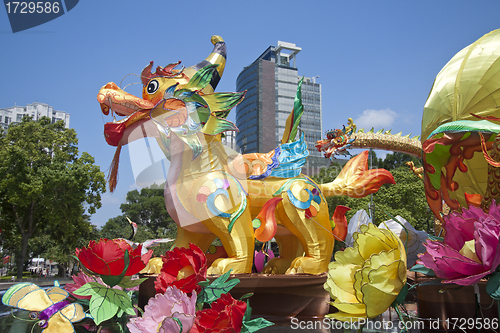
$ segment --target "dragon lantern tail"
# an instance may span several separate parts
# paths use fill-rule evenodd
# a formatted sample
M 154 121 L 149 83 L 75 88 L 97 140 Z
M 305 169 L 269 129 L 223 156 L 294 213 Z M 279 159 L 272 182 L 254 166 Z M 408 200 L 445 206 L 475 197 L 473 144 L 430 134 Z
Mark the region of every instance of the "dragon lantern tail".
M 360 198 L 376 192 L 382 185 L 387 183 L 391 184 L 395 184 L 393 175 L 388 171 L 384 169 L 368 169 L 368 151 L 364 151 L 347 162 L 338 176 L 333 182 L 325 184 L 320 184 L 319 186 L 323 194 L 327 197 L 339 195 L 347 195 L 354 198 Z
M 215 35 L 211 37 L 211 41 L 214 46 L 212 51 L 209 56 L 202 61 L 186 69 L 185 72 L 191 78 L 196 72 L 210 64 L 217 64 L 218 66 L 214 72 L 210 82 L 210 85 L 214 91 L 221 78 L 224 71 L 227 57 L 226 44 L 221 36 Z

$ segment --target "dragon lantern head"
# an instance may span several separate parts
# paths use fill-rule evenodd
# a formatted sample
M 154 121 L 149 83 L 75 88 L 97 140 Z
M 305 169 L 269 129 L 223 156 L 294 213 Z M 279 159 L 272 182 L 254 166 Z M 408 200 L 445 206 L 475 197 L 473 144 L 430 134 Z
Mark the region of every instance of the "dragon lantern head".
M 198 64 L 187 68 L 175 69 L 181 62 L 169 64 L 165 68 L 157 67 L 155 72 L 151 72 L 153 61 L 141 72 L 141 79 L 143 86 L 142 98 L 129 94 L 118 87 L 115 83 L 111 82 L 102 87 L 97 96 L 102 112 L 107 115 L 112 111 L 117 115 L 126 117 L 118 121 L 106 123 L 104 133 L 107 143 L 113 146 L 118 146 L 124 135 L 126 129 L 140 121 L 148 120 L 150 112 L 165 99 L 164 95 L 168 88 L 174 86 L 181 89 L 189 85 L 190 80 L 202 69 L 210 65 L 214 65 L 210 81 L 202 90 L 196 92 L 201 95 L 213 93 L 224 71 L 226 59 L 226 48 L 224 40 L 219 36 L 212 36 L 211 40 L 214 48 L 211 54 Z M 169 106 L 173 112 L 170 116 L 172 121 L 171 125 L 178 123 L 185 117 L 182 111 L 179 112 L 177 103 Z
M 193 159 L 201 153 L 201 144 L 197 136 L 199 132 L 208 135 L 217 135 L 228 130 L 237 130 L 236 126 L 225 119 L 231 109 L 243 99 L 245 92 L 237 93 L 213 93 L 224 71 L 226 59 L 226 50 L 225 43 L 220 36 L 212 36 L 211 40 L 214 46 L 212 53 L 204 60 L 192 67 L 176 69 L 180 62 L 172 63 L 163 68 L 158 66 L 152 73 L 153 62 L 144 68 L 140 77 L 143 85 L 142 98 L 127 93 L 111 82 L 102 87 L 97 96 L 102 112 L 107 116 L 110 112 L 126 117 L 118 121 L 109 122 L 104 125 L 104 133 L 107 144 L 117 147 L 108 178 L 111 192 L 116 185 L 117 171 L 121 147 L 131 141 L 147 136 L 162 137 L 166 136 L 167 142 L 171 131 L 179 134 L 181 139 L 193 149 Z M 168 147 L 162 147 L 167 157 L 169 156 Z
M 324 152 L 325 157 L 330 158 L 340 154 L 349 154 L 347 149 L 354 140 L 355 139 L 353 135 L 356 129 L 356 126 L 353 122 L 352 118 L 348 118 L 348 127 L 343 126 L 343 129 L 339 129 L 331 130 L 326 132 L 326 139 L 318 140 L 315 145 L 318 150 Z

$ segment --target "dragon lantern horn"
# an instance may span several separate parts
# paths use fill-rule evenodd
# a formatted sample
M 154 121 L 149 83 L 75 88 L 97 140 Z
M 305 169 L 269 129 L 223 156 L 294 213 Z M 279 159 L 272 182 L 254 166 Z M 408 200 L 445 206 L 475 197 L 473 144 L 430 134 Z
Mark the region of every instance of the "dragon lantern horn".
M 197 71 L 206 66 L 212 64 L 218 64 L 216 71 L 214 71 L 210 84 L 214 91 L 221 78 L 225 68 L 227 54 L 226 49 L 226 45 L 222 37 L 217 35 L 211 36 L 211 41 L 214 46 L 213 50 L 208 57 L 204 60 L 193 66 L 189 68 Z M 187 74 L 192 77 L 191 73 Z M 186 68 L 186 73 L 188 70 Z
M 182 74 L 184 68 L 180 69 L 181 70 L 172 71 L 175 67 L 181 63 L 181 61 L 175 62 L 177 63 L 172 63 L 168 65 L 164 68 L 158 66 L 155 73 L 150 72 L 153 65 L 153 61 L 151 61 L 143 70 L 140 77 L 143 84 L 145 86 L 151 78 L 156 76 L 169 77 L 176 77 Z

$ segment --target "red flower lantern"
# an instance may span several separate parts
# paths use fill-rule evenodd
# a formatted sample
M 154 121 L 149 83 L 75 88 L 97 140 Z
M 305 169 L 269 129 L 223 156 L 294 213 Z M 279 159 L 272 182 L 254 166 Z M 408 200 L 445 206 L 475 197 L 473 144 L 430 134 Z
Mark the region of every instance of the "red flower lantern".
M 130 276 L 136 274 L 144 268 L 154 252 L 150 250 L 146 253 L 141 255 L 142 249 L 142 245 L 138 245 L 135 249 L 123 239 L 100 239 L 98 242 L 90 241 L 88 247 L 84 247 L 80 249 L 76 249 L 76 255 L 81 264 L 87 269 L 93 273 L 100 275 L 104 279 L 108 276 L 121 276 L 119 275 Z M 126 266 L 126 255 L 128 258 L 128 266 Z
M 229 333 L 237 333 L 241 332 L 244 317 L 247 307 L 246 302 L 236 300 L 228 293 L 226 294 L 222 294 L 220 298 L 213 302 L 210 309 L 206 309 L 197 311 L 196 316 L 195 323 L 190 332 L 193 333 L 210 333 L 214 332 Z
M 168 286 L 175 286 L 180 290 L 188 294 L 190 294 L 193 290 L 197 293 L 201 292 L 201 288 L 198 284 L 198 282 L 206 280 L 207 268 L 205 255 L 200 248 L 190 243 L 190 248 L 175 248 L 171 251 L 168 251 L 163 258 L 163 266 L 155 282 L 155 288 L 157 293 L 164 293 Z

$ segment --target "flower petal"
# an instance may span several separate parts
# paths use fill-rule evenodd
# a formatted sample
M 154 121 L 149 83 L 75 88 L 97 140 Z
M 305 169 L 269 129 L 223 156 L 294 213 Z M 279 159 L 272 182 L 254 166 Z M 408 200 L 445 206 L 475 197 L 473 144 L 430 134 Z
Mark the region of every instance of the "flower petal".
M 373 318 L 385 312 L 396 299 L 397 295 L 391 295 L 379 290 L 370 284 L 366 284 L 362 287 L 363 299 L 363 303 L 366 304 L 366 314 L 368 318 Z
M 358 233 L 357 237 L 355 237 L 355 241 L 358 246 L 358 250 L 361 257 L 365 259 L 369 259 L 372 254 L 390 250 L 393 248 L 397 247 L 397 244 L 393 238 L 388 236 L 391 232 L 388 230 L 382 230 L 378 228 L 373 224 L 369 224 L 365 233 Z M 361 226 L 361 230 L 365 229 L 364 226 Z
M 363 269 L 363 273 L 367 272 L 368 278 L 368 283 L 378 290 L 391 295 L 397 295 L 406 282 L 406 273 L 401 279 L 401 271 L 406 272 L 406 263 L 400 260 L 392 260 L 391 255 L 386 252 L 377 255 L 377 260 L 380 260 L 382 264 L 376 266 L 372 264 L 370 267 Z M 384 265 L 382 260 L 387 259 Z
M 350 247 L 343 250 L 345 251 L 340 251 L 336 252 L 335 257 L 335 261 L 342 265 L 355 264 L 361 267 L 363 264 L 365 259 L 362 258 L 360 254 L 357 248 L 358 247 Z
M 423 255 L 420 258 L 425 266 L 434 270 L 437 276 L 444 279 L 455 278 L 459 277 L 461 275 L 474 275 L 483 272 L 485 269 L 482 264 L 464 256 L 454 249 L 444 243 L 436 241 L 428 241 L 426 244 L 427 252 Z M 431 261 L 435 262 L 432 265 Z
M 449 246 L 458 251 L 462 248 L 465 242 L 474 239 L 474 222 L 478 220 L 470 218 L 466 219 L 455 212 L 447 216 L 444 228 L 446 231 L 444 238 L 445 243 Z
M 339 302 L 355 303 L 358 302 L 354 294 L 355 293 L 352 282 L 353 281 L 355 272 L 359 269 L 359 266 L 351 264 L 349 265 L 341 265 L 337 264 L 328 271 L 328 278 L 325 284 L 325 289 L 329 292 L 332 297 L 338 299 Z
M 483 223 L 476 222 L 474 226 L 474 234 L 476 254 L 483 264 L 483 265 L 489 269 L 495 269 L 498 265 L 498 260 L 500 260 L 499 247 L 500 228 L 500 224 L 496 223 L 490 220 L 488 221 L 483 221 Z
M 477 283 L 484 277 L 490 273 L 490 271 L 486 271 L 484 272 L 479 274 L 473 275 L 471 275 L 454 279 L 450 279 L 442 281 L 444 283 L 454 283 L 460 285 L 466 286 L 473 285 Z

